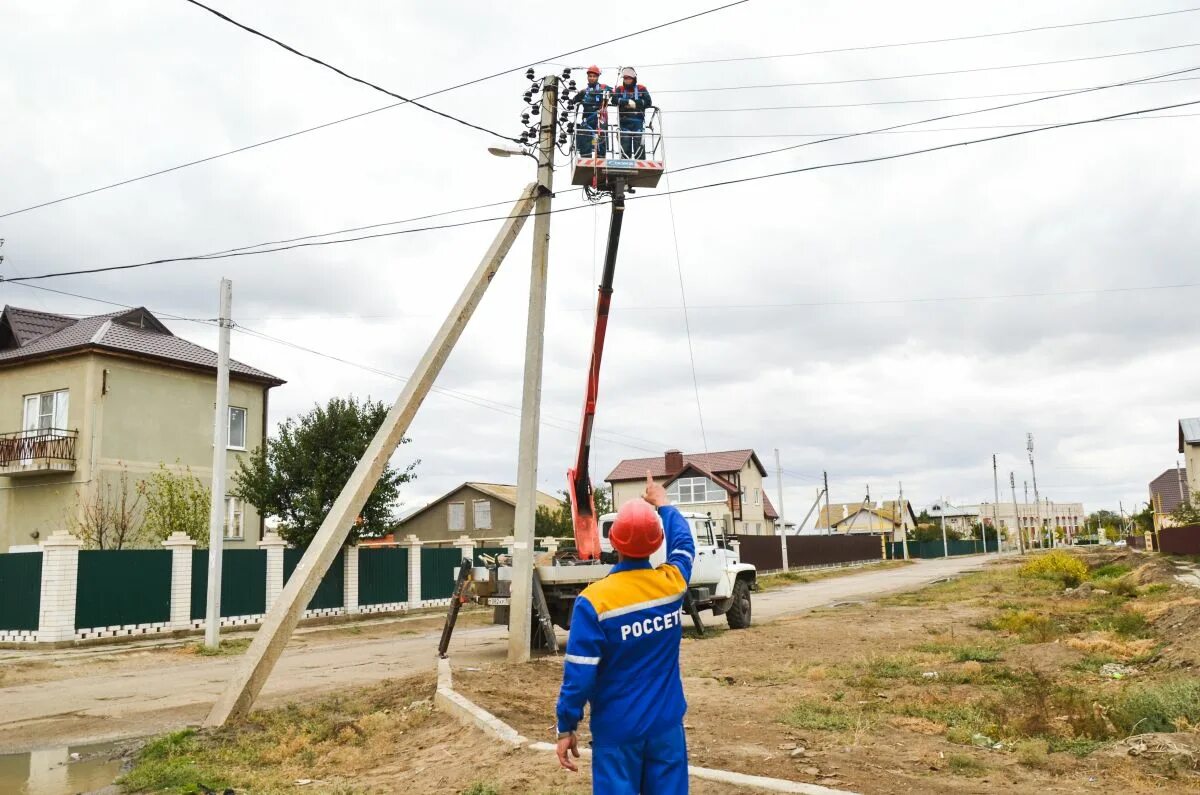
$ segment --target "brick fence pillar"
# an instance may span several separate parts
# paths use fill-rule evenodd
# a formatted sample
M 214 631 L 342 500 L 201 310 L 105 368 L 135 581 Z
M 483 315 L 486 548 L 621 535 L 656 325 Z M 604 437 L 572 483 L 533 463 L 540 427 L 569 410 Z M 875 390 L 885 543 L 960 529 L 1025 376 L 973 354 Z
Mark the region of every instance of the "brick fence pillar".
M 46 538 L 42 545 L 43 560 L 40 599 L 38 641 L 43 642 L 66 641 L 74 640 L 78 568 L 78 556 L 83 543 L 66 531 L 58 531 Z
M 347 614 L 355 614 L 360 612 L 359 601 L 359 547 L 355 545 L 345 546 L 343 555 L 344 567 L 344 609 Z
M 474 539 L 469 536 L 464 534 L 454 541 L 454 546 L 459 550 L 460 556 L 460 565 L 462 560 L 470 560 L 473 568 L 474 564 L 474 552 L 475 544 Z M 457 578 L 458 568 L 456 567 L 453 577 Z
M 545 537 L 540 539 L 542 548 L 553 557 L 557 553 L 560 543 L 560 539 L 556 537 Z
M 258 548 L 266 550 L 266 596 L 264 612 L 268 611 L 281 593 L 284 585 L 283 566 L 284 550 L 288 545 L 276 532 L 268 531 L 257 544 Z
M 187 534 L 176 531 L 162 542 L 162 546 L 172 552 L 169 626 L 173 629 L 186 628 L 190 626 L 191 614 L 192 566 L 193 553 L 196 543 Z
M 404 540 L 400 541 L 399 545 L 408 549 L 408 609 L 416 609 L 421 603 L 421 553 L 422 541 L 414 535 L 410 534 Z

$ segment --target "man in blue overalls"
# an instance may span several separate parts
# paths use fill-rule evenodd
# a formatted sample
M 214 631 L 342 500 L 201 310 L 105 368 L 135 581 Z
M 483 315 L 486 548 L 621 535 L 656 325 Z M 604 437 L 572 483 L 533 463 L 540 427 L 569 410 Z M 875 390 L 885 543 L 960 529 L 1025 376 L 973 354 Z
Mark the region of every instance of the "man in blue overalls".
M 588 586 L 575 600 L 564 664 L 564 677 L 557 705 L 557 755 L 562 768 L 577 771 L 570 754 L 579 757 L 576 732 L 586 703 L 591 703 L 593 793 L 608 795 L 676 795 L 688 793 L 687 748 L 682 720 L 687 708 L 683 692 L 679 660 L 683 618 L 683 602 L 695 555 L 695 544 L 687 521 L 668 501 L 666 491 L 647 474 L 645 497 L 622 505 L 608 537 L 620 558 L 607 577 Z M 653 569 L 648 558 L 662 545 L 665 525 L 667 562 Z
M 606 153 L 607 119 L 607 106 L 610 100 L 611 88 L 599 82 L 600 69 L 596 64 L 587 68 L 587 83 L 577 96 L 582 109 L 580 123 L 576 130 L 576 149 L 578 156 L 591 157 L 594 151 L 602 158 Z
M 618 107 L 620 113 L 621 147 L 625 157 L 635 159 L 644 159 L 645 155 L 642 132 L 644 128 L 645 110 L 653 104 L 650 94 L 645 87 L 637 82 L 636 70 L 631 67 L 626 67 L 621 70 L 622 84 L 614 91 L 612 104 Z

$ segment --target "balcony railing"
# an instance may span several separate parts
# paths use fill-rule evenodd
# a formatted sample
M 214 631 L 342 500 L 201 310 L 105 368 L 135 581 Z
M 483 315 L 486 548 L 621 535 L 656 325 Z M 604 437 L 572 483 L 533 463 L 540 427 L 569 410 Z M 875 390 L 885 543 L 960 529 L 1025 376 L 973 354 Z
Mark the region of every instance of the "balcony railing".
M 0 434 L 0 476 L 8 476 L 49 471 L 73 472 L 75 468 L 77 431 L 64 429 L 49 428 L 27 431 L 22 431 Z

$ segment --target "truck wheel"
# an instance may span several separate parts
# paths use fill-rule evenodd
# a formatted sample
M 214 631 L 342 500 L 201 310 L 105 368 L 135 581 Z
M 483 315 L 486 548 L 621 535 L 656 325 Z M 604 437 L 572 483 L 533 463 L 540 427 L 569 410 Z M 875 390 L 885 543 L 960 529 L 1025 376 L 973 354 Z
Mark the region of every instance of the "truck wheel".
M 742 629 L 747 628 L 751 625 L 752 611 L 750 587 L 746 579 L 738 579 L 735 583 L 732 593 L 730 605 L 726 613 L 727 622 L 730 629 Z

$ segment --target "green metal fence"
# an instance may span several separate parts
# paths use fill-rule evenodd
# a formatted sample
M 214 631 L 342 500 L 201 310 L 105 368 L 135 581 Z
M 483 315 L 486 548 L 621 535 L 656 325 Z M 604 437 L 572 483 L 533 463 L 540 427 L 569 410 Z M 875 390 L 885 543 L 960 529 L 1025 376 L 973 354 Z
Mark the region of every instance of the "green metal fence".
M 325 609 L 344 607 L 344 550 L 339 550 L 309 603 L 306 609 Z M 284 550 L 283 575 L 285 586 L 306 550 L 289 548 Z
M 449 598 L 453 594 L 455 577 L 463 558 L 459 549 L 455 547 L 443 548 L 431 548 L 421 548 L 421 600 Z
M 359 605 L 373 605 L 408 601 L 408 549 L 401 547 L 359 547 Z
M 266 575 L 267 555 L 266 550 L 255 549 L 243 550 L 232 549 L 223 551 L 222 566 L 220 616 L 226 617 L 263 614 L 266 608 Z M 190 604 L 190 615 L 193 620 L 206 618 L 208 559 L 208 550 L 193 550 Z
M 0 630 L 20 630 L 37 631 L 39 624 L 40 593 L 42 562 L 42 552 L 0 554 Z
M 75 628 L 80 629 L 166 622 L 170 620 L 172 552 L 166 550 L 83 550 L 79 552 Z
M 957 556 L 996 551 L 996 541 L 994 537 L 988 537 L 986 544 L 986 550 L 984 542 L 977 540 L 949 540 L 947 545 L 950 556 Z M 907 544 L 910 558 L 930 559 L 944 557 L 946 551 L 941 540 L 920 542 L 911 541 Z M 894 559 L 902 559 L 904 555 L 904 549 L 903 542 L 891 542 L 890 556 Z

